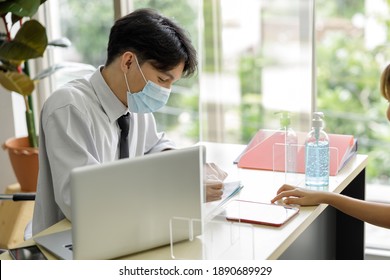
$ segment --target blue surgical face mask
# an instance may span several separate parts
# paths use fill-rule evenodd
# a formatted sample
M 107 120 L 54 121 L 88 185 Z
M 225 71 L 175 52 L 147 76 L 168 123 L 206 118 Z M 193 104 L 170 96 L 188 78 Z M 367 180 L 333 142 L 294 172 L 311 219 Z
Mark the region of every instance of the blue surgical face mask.
M 155 83 L 151 81 L 147 81 L 139 65 L 137 58 L 135 57 L 136 62 L 139 69 L 144 79 L 146 84 L 144 88 L 139 92 L 131 93 L 127 79 L 126 73 L 124 73 L 127 89 L 127 98 L 129 111 L 135 113 L 149 113 L 154 112 L 163 107 L 168 101 L 171 90 L 160 86 Z

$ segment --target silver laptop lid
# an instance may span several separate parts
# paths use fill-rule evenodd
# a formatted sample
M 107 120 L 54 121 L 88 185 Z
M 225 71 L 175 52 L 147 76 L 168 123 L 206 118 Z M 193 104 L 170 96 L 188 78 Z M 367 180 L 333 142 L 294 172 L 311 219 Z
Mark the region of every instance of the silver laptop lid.
M 203 200 L 202 181 L 202 174 L 204 158 L 204 147 L 200 146 L 193 147 L 156 153 L 131 159 L 124 159 L 109 163 L 76 168 L 71 174 L 72 226 L 73 252 L 74 259 L 111 259 L 168 244 L 170 243 L 169 226 L 170 219 L 174 217 L 183 217 L 201 220 L 201 204 Z M 183 233 L 176 232 L 175 239 L 182 240 L 188 238 L 188 230 L 183 229 Z

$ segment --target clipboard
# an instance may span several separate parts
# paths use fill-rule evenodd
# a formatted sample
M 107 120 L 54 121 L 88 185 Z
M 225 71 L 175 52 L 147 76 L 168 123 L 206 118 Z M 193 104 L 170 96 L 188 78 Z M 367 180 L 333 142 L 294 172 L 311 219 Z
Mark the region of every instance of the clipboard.
M 225 210 L 226 215 L 226 219 L 229 221 L 271 226 L 278 227 L 282 226 L 299 213 L 299 208 L 294 206 L 286 205 L 275 204 L 256 202 L 252 201 L 238 200 L 232 200 L 227 206 Z
M 285 171 L 285 134 L 281 131 L 260 129 L 255 135 L 241 154 L 235 159 L 234 163 L 240 168 L 255 169 L 277 171 Z M 328 134 L 329 138 L 330 166 L 329 172 L 331 176 L 335 176 L 348 162 L 353 156 L 357 154 L 358 146 L 358 140 L 352 135 L 332 134 Z M 295 172 L 300 173 L 305 173 L 305 141 L 307 133 L 301 132 L 296 132 L 297 136 L 297 145 L 293 145 L 296 150 L 296 168 Z

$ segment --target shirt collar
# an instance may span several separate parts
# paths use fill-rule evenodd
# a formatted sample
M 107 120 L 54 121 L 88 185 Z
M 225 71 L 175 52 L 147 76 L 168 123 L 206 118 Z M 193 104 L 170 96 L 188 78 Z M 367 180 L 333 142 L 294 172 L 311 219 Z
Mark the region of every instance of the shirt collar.
M 97 70 L 93 73 L 90 79 L 91 84 L 96 94 L 96 95 L 100 102 L 103 109 L 106 113 L 110 121 L 110 122 L 114 122 L 121 116 L 127 113 L 128 109 L 116 96 L 109 87 L 105 81 L 101 73 L 103 66 L 99 66 Z

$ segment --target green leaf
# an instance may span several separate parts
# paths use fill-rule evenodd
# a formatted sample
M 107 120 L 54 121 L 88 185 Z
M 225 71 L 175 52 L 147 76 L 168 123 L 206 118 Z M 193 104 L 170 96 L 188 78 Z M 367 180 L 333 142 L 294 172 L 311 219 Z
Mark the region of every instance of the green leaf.
M 3 60 L 1 60 L 0 68 L 3 70 L 10 71 L 18 71 L 18 67 L 22 64 L 23 61 L 4 60 Z
M 25 60 L 42 56 L 47 46 L 48 42 L 46 33 L 46 29 L 36 20 L 31 20 L 24 23 L 15 36 L 14 40 L 8 42 L 4 42 L 0 47 L 0 58 L 8 60 Z
M 35 87 L 33 81 L 27 75 L 16 72 L 9 72 L 11 71 L 6 72 L 0 71 L 0 84 L 5 88 L 11 91 L 13 91 L 25 96 L 27 96 L 31 94 Z
M 6 14 L 10 12 L 20 17 L 31 17 L 36 14 L 36 13 L 38 9 L 41 4 L 41 0 L 13 0 L 11 1 L 1 2 L 0 5 L 0 14 Z

